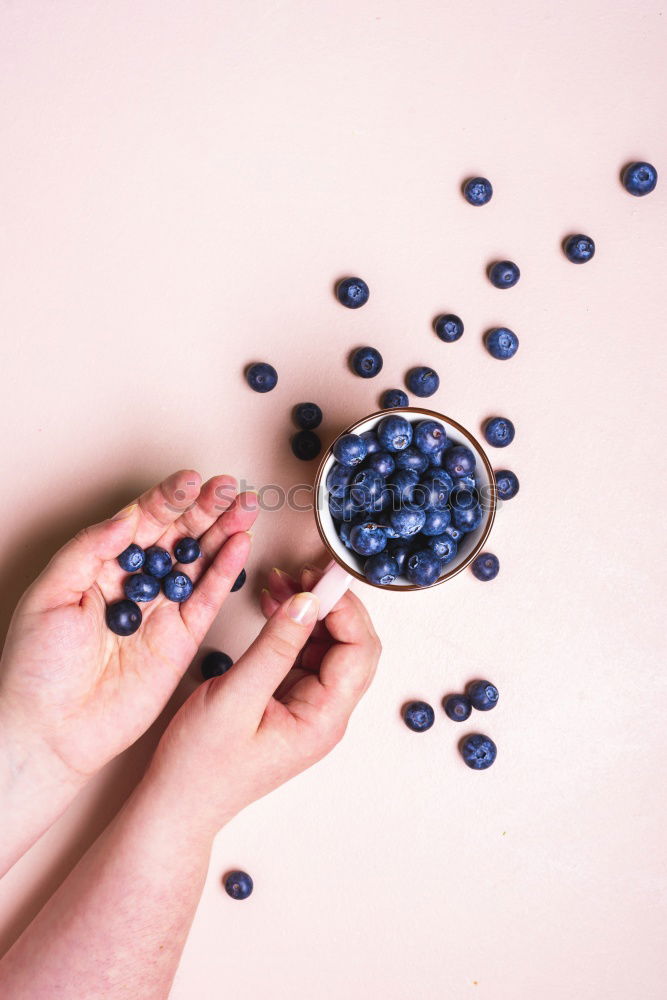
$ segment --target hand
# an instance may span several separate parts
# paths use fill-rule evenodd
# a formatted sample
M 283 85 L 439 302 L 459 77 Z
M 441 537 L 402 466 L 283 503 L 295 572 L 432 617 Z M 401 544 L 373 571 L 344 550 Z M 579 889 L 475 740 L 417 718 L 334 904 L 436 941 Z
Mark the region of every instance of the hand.
M 24 595 L 12 619 L 4 651 L 0 676 L 0 727 L 16 735 L 26 758 L 45 748 L 75 780 L 84 780 L 133 742 L 149 727 L 168 701 L 245 562 L 251 545 L 247 530 L 256 518 L 254 493 L 235 498 L 236 483 L 230 476 L 217 476 L 201 486 L 199 473 L 185 470 L 174 474 L 110 520 L 83 530 L 53 557 L 46 569 Z M 197 585 L 191 598 L 180 606 L 161 596 L 142 606 L 143 621 L 139 630 L 130 637 L 117 637 L 105 624 L 105 605 L 123 597 L 122 581 L 126 575 L 115 559 L 132 541 L 144 547 L 157 543 L 171 551 L 176 540 L 186 535 L 199 538 L 203 557 L 185 568 Z
M 350 714 L 373 679 L 381 647 L 365 608 L 356 596 L 348 591 L 323 622 L 316 625 L 317 599 L 309 593 L 296 593 L 298 586 L 291 578 L 273 571 L 261 604 L 269 619 L 254 643 L 226 674 L 203 683 L 177 713 L 163 736 L 145 779 L 162 798 L 166 797 L 177 811 L 186 813 L 190 824 L 197 822 L 204 836 L 211 837 L 233 814 L 324 757 L 343 736 Z M 317 576 L 307 569 L 302 576 L 302 587 L 312 586 Z

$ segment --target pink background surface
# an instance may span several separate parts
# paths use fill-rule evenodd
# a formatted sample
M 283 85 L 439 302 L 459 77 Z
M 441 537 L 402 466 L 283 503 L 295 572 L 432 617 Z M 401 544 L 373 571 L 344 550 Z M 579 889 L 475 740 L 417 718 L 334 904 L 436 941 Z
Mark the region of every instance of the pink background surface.
M 443 383 L 431 403 L 477 432 L 484 417 L 499 411 L 516 421 L 516 443 L 492 457 L 521 476 L 521 494 L 500 512 L 490 541 L 503 566 L 497 582 L 484 587 L 466 573 L 432 592 L 390 596 L 361 586 L 386 650 L 376 682 L 332 757 L 237 818 L 217 839 L 209 879 L 173 992 L 175 1000 L 266 997 L 329 1000 L 432 998 L 651 1000 L 664 996 L 666 915 L 664 770 L 665 744 L 663 493 L 665 309 L 665 36 L 662 4 L 569 0 L 556 6 L 513 0 L 502 4 L 239 2 L 20 2 L 0 7 L 2 126 L 0 259 L 4 464 L 0 572 L 5 612 L 50 553 L 77 527 L 114 511 L 136 491 L 182 465 L 290 486 L 307 470 L 288 453 L 289 410 L 299 399 L 316 399 L 325 411 L 324 439 L 375 407 L 378 395 L 416 362 L 435 365 Z M 155 738 L 154 732 L 113 765 L 1 884 L 0 940 L 9 943 L 106 822 L 135 780 Z M 246 588 L 226 605 L 209 639 L 237 657 L 261 624 L 256 600 L 265 572 L 275 563 L 290 569 L 320 554 L 312 518 L 284 510 L 261 517 Z M 481 725 L 500 746 L 493 770 L 471 774 L 457 757 L 458 728 L 439 711 L 434 729 L 419 738 L 402 726 L 398 708 L 410 696 L 438 700 L 481 674 L 501 687 L 501 704 Z M 622 163 L 639 156 L 655 162 L 664 178 L 649 199 L 628 197 L 617 180 Z M 363 275 L 373 292 L 368 307 L 353 313 L 336 305 L 330 286 L 346 272 Z M 495 323 L 511 326 L 522 338 L 518 357 L 504 365 L 485 354 L 480 334 Z M 386 368 L 373 383 L 345 371 L 348 351 L 363 342 L 382 349 Z M 240 372 L 251 359 L 269 359 L 280 371 L 279 388 L 266 398 L 249 393 Z M 572 267 L 558 248 L 564 234 L 590 232 L 599 247 L 591 265 Z M 242 907 L 225 897 L 219 876 L 232 865 L 252 872 L 257 891 Z M 517 259 L 521 284 L 502 295 L 483 276 L 486 263 L 499 255 Z M 492 179 L 496 193 L 489 207 L 473 210 L 459 195 L 461 179 L 477 171 Z M 462 315 L 467 333 L 453 346 L 437 341 L 429 322 L 442 309 Z

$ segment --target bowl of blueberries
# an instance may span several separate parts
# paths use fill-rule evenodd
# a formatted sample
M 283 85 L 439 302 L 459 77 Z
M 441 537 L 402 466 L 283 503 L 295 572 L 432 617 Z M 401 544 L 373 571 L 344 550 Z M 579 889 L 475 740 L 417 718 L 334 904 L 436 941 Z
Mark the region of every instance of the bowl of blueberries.
M 448 416 L 426 409 L 410 406 L 376 412 L 353 424 L 336 438 L 321 461 L 314 483 L 316 525 L 332 560 L 329 571 L 315 589 L 330 606 L 329 593 L 337 585 L 337 598 L 354 578 L 386 590 L 413 591 L 440 584 L 461 572 L 481 551 L 492 529 L 498 492 L 492 467 L 481 445 L 469 431 Z

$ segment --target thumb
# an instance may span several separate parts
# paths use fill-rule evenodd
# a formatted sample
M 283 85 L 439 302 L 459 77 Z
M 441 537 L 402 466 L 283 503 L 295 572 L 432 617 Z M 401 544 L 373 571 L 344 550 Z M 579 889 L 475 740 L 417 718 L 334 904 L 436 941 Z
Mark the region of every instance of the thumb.
M 225 697 L 236 695 L 246 703 L 246 707 L 260 719 L 268 702 L 280 683 L 292 667 L 299 653 L 308 639 L 316 623 L 319 604 L 317 597 L 310 593 L 302 592 L 291 596 L 280 606 L 266 623 L 253 643 L 224 678 Z

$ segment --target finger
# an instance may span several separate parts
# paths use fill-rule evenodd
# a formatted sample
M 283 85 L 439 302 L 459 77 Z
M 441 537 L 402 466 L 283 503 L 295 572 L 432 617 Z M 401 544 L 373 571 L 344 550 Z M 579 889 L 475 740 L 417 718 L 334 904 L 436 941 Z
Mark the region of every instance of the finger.
M 267 586 L 271 595 L 278 603 L 282 603 L 301 589 L 297 581 L 278 567 L 273 567 L 268 575 Z
M 306 670 L 310 672 L 315 672 L 319 671 L 324 657 L 332 645 L 332 640 L 330 638 L 322 640 L 312 640 L 305 648 L 301 657 L 301 666 Z
M 223 544 L 198 582 L 189 600 L 179 606 L 183 622 L 197 644 L 201 642 L 214 620 L 247 559 L 251 544 L 250 534 L 243 531 L 234 534 Z
M 299 666 L 294 666 L 287 674 L 274 693 L 275 700 L 282 700 L 287 696 L 296 683 L 297 683 L 312 672 Z
M 186 566 L 187 575 L 195 582 L 202 578 L 212 564 L 221 548 L 233 535 L 251 529 L 258 515 L 257 495 L 252 492 L 241 494 L 235 498 L 228 510 L 220 515 L 217 519 L 199 540 L 202 557 L 195 562 Z
M 232 504 L 237 495 L 238 485 L 234 477 L 227 475 L 218 475 L 208 480 L 202 487 L 196 500 L 189 509 L 167 528 L 160 540 L 161 545 L 171 551 L 178 540 L 184 537 L 200 538 Z
M 142 547 L 154 544 L 161 538 L 167 528 L 182 516 L 198 498 L 201 484 L 201 476 L 195 470 L 182 470 L 172 475 L 140 496 L 138 502 L 140 513 L 134 541 Z
M 247 651 L 235 664 L 234 670 L 225 675 L 226 691 L 234 691 L 239 700 L 259 723 L 267 705 L 277 687 L 294 665 L 298 655 L 309 637 L 315 624 L 319 603 L 314 595 L 307 593 L 299 593 L 285 601 L 266 623 L 258 636 Z
M 263 588 L 260 594 L 260 607 L 264 617 L 268 619 L 277 611 L 281 604 L 273 598 L 267 588 Z

